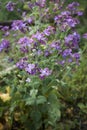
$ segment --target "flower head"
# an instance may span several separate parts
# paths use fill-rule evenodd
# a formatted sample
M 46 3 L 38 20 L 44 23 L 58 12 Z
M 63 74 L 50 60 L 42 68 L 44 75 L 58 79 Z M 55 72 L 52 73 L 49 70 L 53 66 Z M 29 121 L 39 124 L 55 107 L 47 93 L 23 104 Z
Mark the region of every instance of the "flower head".
M 71 11 L 76 10 L 76 7 L 80 6 L 79 5 L 79 3 L 77 2 L 73 2 L 69 4 L 67 8 Z
M 49 36 L 50 34 L 54 33 L 54 27 L 50 26 L 49 26 L 43 31 L 46 36 Z
M 44 34 L 44 33 L 37 32 L 35 35 L 32 36 L 37 39 L 40 43 L 45 44 L 47 43 L 45 41 L 47 40 Z
M 51 48 L 55 48 L 57 50 L 61 50 L 60 43 L 60 41 L 54 41 L 56 42 L 52 42 L 50 45 Z
M 46 2 L 46 0 L 37 0 L 36 5 L 42 8 L 45 6 Z
M 25 32 L 26 30 L 26 23 L 25 23 L 21 20 L 14 20 L 11 26 L 12 26 L 12 30 L 16 31 L 19 30 L 22 32 Z
M 18 42 L 19 45 L 20 43 L 20 48 L 22 52 L 28 52 L 28 48 L 31 48 L 33 41 L 33 39 L 25 36 L 21 38 L 20 38 Z
M 66 57 L 71 55 L 72 53 L 72 49 L 65 49 L 63 52 L 63 57 Z
M 10 1 L 9 1 L 6 6 L 6 7 L 8 11 L 13 11 L 15 7 L 15 3 L 14 3 Z
M 18 63 L 17 61 L 16 65 L 19 69 L 23 69 L 27 66 L 28 62 L 27 64 L 27 58 L 26 57 L 22 58 Z
M 28 64 L 26 68 L 25 69 L 26 72 L 32 75 L 36 74 L 37 70 L 37 65 L 35 64 Z
M 11 43 L 7 40 L 3 39 L 0 44 L 0 52 L 3 51 L 3 50 L 8 48 L 10 44 Z
M 51 76 L 52 70 L 49 70 L 49 68 L 43 68 L 45 69 L 41 69 L 40 72 L 40 78 L 43 79 L 46 77 L 48 77 L 50 74 Z
M 77 49 L 78 48 L 78 44 L 80 40 L 80 35 L 76 32 L 72 33 L 74 34 L 70 34 L 66 37 L 65 38 L 65 42 L 67 46 Z
M 87 39 L 87 33 L 85 33 L 84 35 L 83 33 L 83 38 Z

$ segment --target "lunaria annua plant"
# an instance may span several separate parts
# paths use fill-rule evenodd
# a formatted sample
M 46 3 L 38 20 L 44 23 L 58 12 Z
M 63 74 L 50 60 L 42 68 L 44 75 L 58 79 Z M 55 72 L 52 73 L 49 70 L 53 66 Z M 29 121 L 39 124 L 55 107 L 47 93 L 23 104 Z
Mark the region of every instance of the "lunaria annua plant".
M 53 126 L 53 129 L 56 129 L 57 125 L 57 121 L 59 121 L 61 117 L 60 104 L 58 100 L 58 86 L 64 85 L 63 79 L 67 72 L 71 73 L 74 67 L 78 65 L 80 60 L 81 51 L 79 47 L 81 37 L 76 30 L 76 26 L 80 23 L 78 19 L 83 13 L 78 10 L 79 3 L 75 2 L 71 3 L 66 7 L 64 7 L 64 1 L 61 2 L 60 0 L 56 1 L 36 0 L 38 1 L 31 1 L 27 3 L 29 11 L 23 13 L 23 20 L 14 20 L 12 24 L 10 29 L 7 27 L 1 27 L 3 34 L 4 38 L 0 42 L 0 52 L 7 50 L 5 54 L 8 54 L 10 59 L 12 59 L 11 63 L 15 64 L 18 68 L 18 72 L 19 78 L 15 77 L 12 82 L 11 90 L 11 107 L 8 109 L 12 112 L 16 111 L 20 111 L 19 121 L 22 123 L 24 128 L 26 127 L 32 130 L 37 130 L 40 128 L 45 129 L 49 125 Z M 13 11 L 15 8 L 15 3 L 9 2 L 6 6 L 8 11 Z M 82 36 L 87 39 L 87 33 Z M 20 118 L 24 116 L 24 119 Z M 4 35 L 7 33 L 9 35 Z M 9 34 L 8 31 L 9 30 Z

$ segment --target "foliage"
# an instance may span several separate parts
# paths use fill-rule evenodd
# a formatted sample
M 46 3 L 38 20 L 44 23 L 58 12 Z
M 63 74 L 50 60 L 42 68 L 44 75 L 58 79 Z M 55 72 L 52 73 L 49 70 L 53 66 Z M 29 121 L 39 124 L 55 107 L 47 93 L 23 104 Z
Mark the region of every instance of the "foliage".
M 1 103 L 0 111 L 1 127 L 4 121 L 5 126 L 8 129 L 16 129 L 16 125 L 18 129 L 29 130 L 43 130 L 47 129 L 60 130 L 67 129 L 65 130 L 79 129 L 77 130 L 83 129 L 81 125 L 86 121 L 87 107 L 87 86 L 86 77 L 84 77 L 84 73 L 86 73 L 86 62 L 84 58 L 79 58 L 84 54 L 86 50 L 86 44 L 82 51 L 79 47 L 80 41 L 85 44 L 85 40 L 83 40 L 75 29 L 79 23 L 78 18 L 83 13 L 78 10 L 79 3 L 74 2 L 66 7 L 62 6 L 64 5 L 63 1 L 58 1 L 61 3 L 56 3 L 43 0 L 42 2 L 34 0 L 25 4 L 29 6 L 27 12 L 23 14 L 22 20 L 14 20 L 12 24 L 10 29 L 7 27 L 1 27 L 1 32 L 2 38 L 0 43 L 1 63 L 7 63 L 3 66 L 5 64 L 0 64 L 2 68 L 5 72 L 1 71 L 0 75 L 0 80 L 1 86 L 0 91 L 0 105 Z M 6 66 L 13 66 L 11 73 Z M 11 12 L 13 10 L 13 6 L 9 8 L 7 5 L 7 9 Z

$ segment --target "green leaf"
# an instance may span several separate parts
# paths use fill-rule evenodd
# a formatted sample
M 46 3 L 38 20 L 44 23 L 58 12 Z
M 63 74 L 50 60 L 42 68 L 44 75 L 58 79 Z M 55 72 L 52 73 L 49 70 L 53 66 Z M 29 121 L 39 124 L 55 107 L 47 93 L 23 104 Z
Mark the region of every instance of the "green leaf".
M 38 96 L 36 100 L 37 104 L 42 104 L 46 102 L 47 100 L 45 96 Z
M 83 112 L 87 114 L 87 103 L 85 106 L 83 103 L 79 103 L 78 106 L 81 110 Z
M 36 110 L 37 111 L 32 111 L 31 116 L 32 119 L 36 122 L 37 122 L 41 119 L 41 115 L 40 111 Z
M 30 97 L 26 99 L 26 105 L 34 105 L 34 104 L 36 100 L 36 98 L 35 98 Z
M 58 100 L 57 95 L 53 92 L 51 92 L 48 98 L 48 115 L 49 119 L 48 123 L 52 125 L 54 125 L 56 122 L 57 121 L 59 120 L 61 116 L 60 105 L 59 101 Z
M 37 89 L 34 89 L 30 90 L 30 96 L 34 98 L 35 98 L 38 92 L 38 90 Z
M 50 105 L 49 108 L 48 115 L 49 113 L 49 120 L 52 126 L 53 125 L 57 122 L 55 121 L 58 121 L 59 120 L 61 116 L 61 112 L 59 108 L 58 110 L 58 108 L 54 106 L 54 107 Z

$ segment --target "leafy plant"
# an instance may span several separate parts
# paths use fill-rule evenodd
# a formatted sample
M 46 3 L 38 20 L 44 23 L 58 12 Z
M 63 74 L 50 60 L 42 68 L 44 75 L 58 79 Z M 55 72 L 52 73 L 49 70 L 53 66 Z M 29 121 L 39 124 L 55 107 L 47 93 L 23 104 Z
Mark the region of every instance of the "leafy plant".
M 62 130 L 65 128 L 68 130 L 75 128 L 76 125 L 78 125 L 78 117 L 81 117 L 79 109 L 79 116 L 74 118 L 75 110 L 76 110 L 75 105 L 83 111 L 81 112 L 85 112 L 86 107 L 84 104 L 78 103 L 78 99 L 84 95 L 79 96 L 80 91 L 76 88 L 75 83 L 77 83 L 78 75 L 74 79 L 74 75 L 81 61 L 82 50 L 79 47 L 79 45 L 81 38 L 80 34 L 75 30 L 78 23 L 79 25 L 78 16 L 82 15 L 82 11 L 78 10 L 79 3 L 75 2 L 71 3 L 66 7 L 64 7 L 64 1 L 54 2 L 53 0 L 52 2 L 43 0 L 44 1 L 32 1 L 26 2 L 28 10 L 25 13 L 24 11 L 22 20 L 14 20 L 11 26 L 11 28 L 7 27 L 1 27 L 1 34 L 4 38 L 1 39 L 0 46 L 0 52 L 5 55 L 2 60 L 5 64 L 5 66 L 9 64 L 10 68 L 5 67 L 1 66 L 5 71 L 0 73 L 1 77 L 1 84 L 3 84 L 3 88 L 0 95 L 2 105 L 0 115 L 4 118 L 5 122 L 8 120 L 10 127 L 9 129 L 15 127 L 17 124 L 20 129 L 31 130 L 44 130 L 50 128 L 54 130 L 58 130 L 58 129 Z M 10 2 L 11 3 L 7 3 L 7 10 L 11 12 L 14 8 L 15 4 Z M 5 114 L 7 111 L 7 120 L 6 121 Z M 6 87 L 9 85 L 9 92 Z M 63 117 L 63 123 L 60 122 Z M 3 106 L 7 106 L 4 109 Z M 69 119 L 66 119 L 68 115 Z M 71 82 L 72 77 L 73 81 Z

